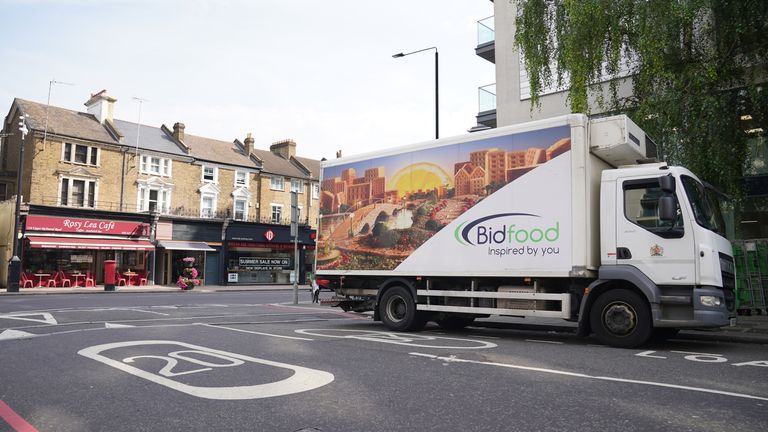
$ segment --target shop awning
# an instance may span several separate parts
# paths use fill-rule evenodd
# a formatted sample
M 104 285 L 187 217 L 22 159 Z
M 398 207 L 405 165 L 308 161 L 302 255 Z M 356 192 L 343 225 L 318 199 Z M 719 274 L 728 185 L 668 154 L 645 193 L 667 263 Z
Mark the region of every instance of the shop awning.
M 153 244 L 145 240 L 115 239 L 83 238 L 57 237 L 39 236 L 28 236 L 31 248 L 71 249 L 86 249 L 109 250 L 152 250 L 155 248 Z
M 175 241 L 166 240 L 158 242 L 158 247 L 164 248 L 168 250 L 182 250 L 205 251 L 215 251 L 215 249 L 211 248 L 207 243 L 203 242 L 179 241 Z

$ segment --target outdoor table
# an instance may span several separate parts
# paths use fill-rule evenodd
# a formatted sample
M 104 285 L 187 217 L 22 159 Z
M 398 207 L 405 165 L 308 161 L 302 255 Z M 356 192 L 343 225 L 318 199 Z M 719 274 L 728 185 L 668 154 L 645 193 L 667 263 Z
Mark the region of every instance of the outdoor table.
M 80 286 L 78 280 L 79 278 L 87 276 L 83 273 L 78 272 L 68 274 L 74 278 L 73 286 Z
M 132 282 L 132 277 L 137 275 L 138 273 L 131 271 L 127 271 L 122 273 L 127 279 L 126 281 L 127 285 L 134 285 Z
M 38 283 L 37 287 L 42 287 L 42 278 L 44 277 L 48 277 L 51 275 L 48 273 L 35 273 L 34 276 L 38 277 Z

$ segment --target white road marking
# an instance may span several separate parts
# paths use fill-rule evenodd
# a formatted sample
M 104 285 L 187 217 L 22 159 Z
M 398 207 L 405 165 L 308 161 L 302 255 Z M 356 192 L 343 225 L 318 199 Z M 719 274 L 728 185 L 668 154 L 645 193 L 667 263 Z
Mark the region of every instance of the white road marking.
M 525 339 L 526 342 L 540 343 L 549 344 L 554 344 L 561 345 L 565 343 L 558 341 L 534 340 L 530 339 L 529 339 Z
M 224 329 L 233 331 L 246 333 L 273 337 L 289 339 L 293 340 L 314 341 L 314 339 L 305 338 L 272 334 L 268 333 L 251 331 L 234 328 L 228 327 L 221 325 L 201 324 L 207 327 Z
M 367 341 L 424 348 L 453 349 L 479 349 L 494 348 L 498 346 L 494 343 L 470 339 L 455 338 L 438 336 L 427 336 L 422 334 L 386 332 L 380 331 L 337 329 L 299 329 L 294 332 L 312 336 L 347 339 L 355 339 Z M 431 341 L 435 342 L 450 341 L 456 341 L 475 344 L 477 346 L 433 345 L 414 343 L 420 341 Z M 333 332 L 340 333 L 340 335 L 329 334 L 324 332 Z
M 10 329 L 0 332 L 0 340 L 9 340 L 22 339 L 34 337 L 37 337 L 38 335 L 33 334 L 21 331 Z
M 594 376 L 585 374 L 551 369 L 501 363 L 459 359 L 454 356 L 448 357 L 442 357 L 429 354 L 412 352 L 410 355 L 448 362 L 477 364 L 514 369 L 569 376 L 605 381 L 628 383 L 659 387 L 669 388 L 720 395 L 750 399 L 768 401 L 768 397 L 763 397 L 740 393 L 722 391 L 718 390 L 687 386 L 658 382 L 626 379 L 613 377 Z
M 57 323 L 56 319 L 49 313 L 45 312 L 15 312 L 17 313 L 0 314 L 0 318 L 37 322 L 52 325 L 56 325 Z M 41 318 L 29 318 L 32 316 L 38 316 Z
M 634 355 L 636 355 L 637 356 L 651 358 L 665 359 L 668 357 L 660 356 L 655 356 L 650 354 L 657 352 L 652 350 L 651 350 L 649 351 L 645 351 Z
M 113 323 L 106 322 L 105 324 L 105 328 L 134 328 L 135 326 L 123 324 Z
M 312 390 L 331 383 L 335 378 L 332 373 L 253 357 L 175 341 L 151 340 L 112 343 L 94 346 L 79 350 L 78 354 L 97 361 L 133 375 L 192 396 L 216 400 L 250 400 L 288 395 Z M 173 373 L 172 370 L 181 358 L 189 363 L 210 366 L 190 372 L 194 373 L 206 373 L 219 368 L 240 366 L 248 362 L 293 371 L 290 377 L 279 381 L 262 384 L 224 387 L 207 387 L 195 386 L 176 381 L 167 377 L 185 373 Z M 100 353 L 113 349 L 148 345 L 173 345 L 184 349 L 170 353 L 166 356 L 146 356 L 166 360 L 166 366 L 157 374 L 127 364 L 143 356 L 130 357 L 120 361 L 105 357 Z M 185 357 L 179 353 L 191 353 L 202 354 L 229 362 L 224 364 L 206 362 L 194 357 Z

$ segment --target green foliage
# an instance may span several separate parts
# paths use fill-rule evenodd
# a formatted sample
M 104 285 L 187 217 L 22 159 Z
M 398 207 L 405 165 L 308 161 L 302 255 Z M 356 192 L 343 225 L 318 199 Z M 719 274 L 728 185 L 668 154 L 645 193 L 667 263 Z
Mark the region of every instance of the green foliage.
M 655 139 L 660 148 L 662 158 L 671 163 L 685 165 L 702 178 L 736 197 L 741 196 L 740 179 L 748 160 L 748 142 L 753 136 L 744 130 L 768 126 L 768 90 L 765 86 L 768 68 L 768 2 L 761 0 L 517 0 L 515 45 L 524 53 L 524 65 L 529 76 L 532 96 L 532 109 L 539 105 L 542 88 L 554 84 L 569 86 L 570 111 L 587 113 L 597 107 L 602 112 L 626 112 Z M 623 63 L 629 75 L 619 75 Z M 753 120 L 743 121 L 741 115 L 750 114 Z M 619 91 L 625 82 L 632 91 Z

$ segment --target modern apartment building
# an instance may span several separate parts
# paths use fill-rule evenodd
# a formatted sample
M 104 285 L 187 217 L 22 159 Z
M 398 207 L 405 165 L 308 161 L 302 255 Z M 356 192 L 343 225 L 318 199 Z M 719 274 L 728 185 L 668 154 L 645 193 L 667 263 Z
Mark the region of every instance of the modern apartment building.
M 477 55 L 491 63 L 495 69 L 496 82 L 479 87 L 479 104 L 476 127 L 471 130 L 479 130 L 509 125 L 566 114 L 570 112 L 568 101 L 568 89 L 553 87 L 544 89 L 539 107 L 531 108 L 530 99 L 530 87 L 520 54 L 514 45 L 516 1 L 492 1 L 494 15 L 478 21 L 478 39 L 475 51 Z M 754 136 L 751 148 L 751 164 L 744 174 L 744 188 L 748 198 L 733 222 L 739 227 L 735 231 L 742 239 L 768 238 L 768 140 L 765 136 L 768 125 L 757 126 L 751 125 Z M 621 81 L 618 91 L 620 95 L 627 95 L 632 90 L 629 81 Z M 592 100 L 590 106 L 598 106 Z

